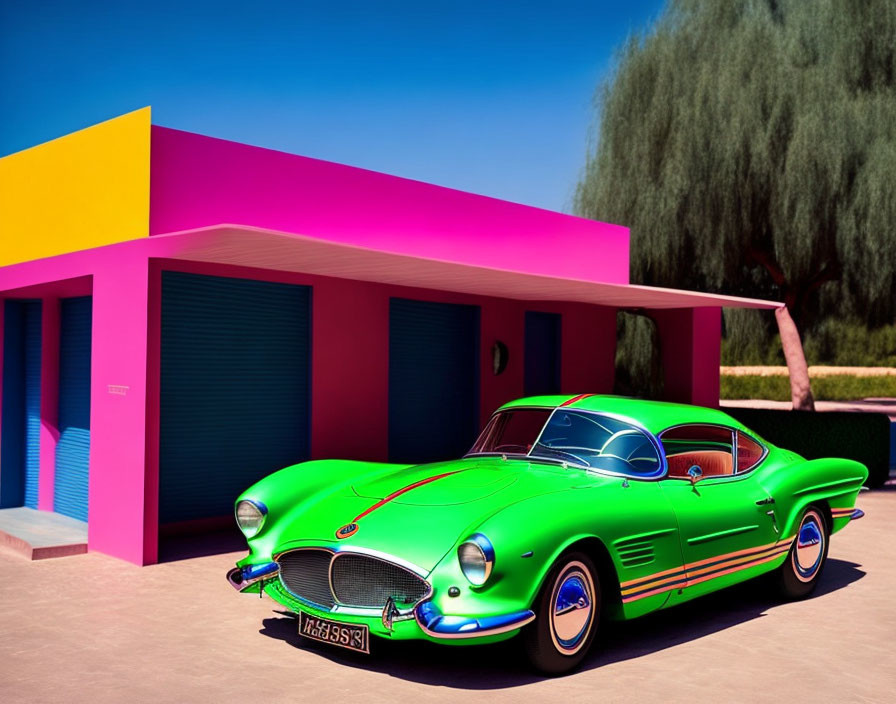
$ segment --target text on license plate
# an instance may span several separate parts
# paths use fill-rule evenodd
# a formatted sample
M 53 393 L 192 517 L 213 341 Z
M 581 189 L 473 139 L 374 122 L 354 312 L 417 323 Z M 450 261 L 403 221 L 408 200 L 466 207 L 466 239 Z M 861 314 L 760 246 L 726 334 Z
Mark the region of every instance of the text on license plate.
M 322 642 L 369 654 L 369 628 L 364 625 L 338 623 L 299 612 L 299 634 L 306 637 Z

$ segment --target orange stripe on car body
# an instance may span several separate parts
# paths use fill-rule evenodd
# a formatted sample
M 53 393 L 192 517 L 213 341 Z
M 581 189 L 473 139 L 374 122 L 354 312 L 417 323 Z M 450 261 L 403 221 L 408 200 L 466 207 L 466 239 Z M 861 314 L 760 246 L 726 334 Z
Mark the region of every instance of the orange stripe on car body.
M 789 547 L 793 540 L 793 536 L 791 538 L 762 546 L 745 549 L 726 554 L 719 555 L 694 562 L 646 576 L 621 583 L 622 589 L 630 591 L 633 586 L 646 586 L 651 582 L 668 575 L 674 575 L 685 570 L 692 570 L 716 562 L 730 560 L 742 556 L 758 554 L 786 543 Z
M 627 582 L 621 584 L 624 603 L 679 588 L 684 588 L 769 561 L 786 553 L 790 548 L 794 538 L 790 538 L 760 547 L 737 551 L 709 558 Z

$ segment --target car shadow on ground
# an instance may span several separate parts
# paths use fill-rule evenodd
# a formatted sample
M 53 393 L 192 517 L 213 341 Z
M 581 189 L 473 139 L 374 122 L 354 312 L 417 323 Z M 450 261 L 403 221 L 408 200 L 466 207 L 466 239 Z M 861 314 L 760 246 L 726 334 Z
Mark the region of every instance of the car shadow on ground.
M 497 644 L 467 647 L 434 644 L 426 641 L 406 641 L 390 642 L 372 638 L 370 656 L 345 651 L 299 637 L 295 616 L 285 611 L 276 611 L 278 615 L 264 620 L 260 633 L 343 665 L 386 673 L 393 677 L 424 684 L 471 690 L 501 689 L 524 685 L 543 678 L 529 669 L 518 638 Z M 633 621 L 606 624 L 599 634 L 600 643 L 589 655 L 579 669 L 586 670 L 643 656 L 685 643 L 763 616 L 782 603 L 766 579 L 751 581 Z M 812 598 L 838 590 L 862 578 L 865 574 L 857 563 L 829 558 L 821 583 Z

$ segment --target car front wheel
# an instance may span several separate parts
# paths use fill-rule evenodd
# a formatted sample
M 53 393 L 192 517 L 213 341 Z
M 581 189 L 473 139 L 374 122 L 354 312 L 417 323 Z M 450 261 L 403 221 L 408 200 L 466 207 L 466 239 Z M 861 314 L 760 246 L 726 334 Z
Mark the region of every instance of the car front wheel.
M 820 509 L 811 505 L 804 513 L 800 521 L 799 527 L 787 559 L 779 570 L 779 587 L 784 596 L 790 599 L 799 599 L 807 597 L 816 587 L 827 558 L 829 533 L 826 521 Z
M 527 654 L 532 665 L 543 673 L 555 675 L 567 672 L 578 666 L 586 654 L 594 638 L 600 618 L 601 594 L 597 572 L 591 559 L 583 553 L 569 553 L 560 558 L 551 569 L 536 602 L 536 620 L 523 634 Z

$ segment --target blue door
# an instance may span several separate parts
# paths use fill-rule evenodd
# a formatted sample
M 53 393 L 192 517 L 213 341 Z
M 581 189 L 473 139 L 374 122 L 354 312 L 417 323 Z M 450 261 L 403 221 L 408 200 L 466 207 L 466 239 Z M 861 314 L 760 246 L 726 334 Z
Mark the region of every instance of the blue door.
M 479 423 L 479 307 L 393 298 L 390 302 L 389 380 L 389 455 L 391 461 L 416 463 L 460 457 L 469 450 L 477 435 Z
M 162 523 L 231 515 L 235 498 L 247 487 L 273 471 L 309 458 L 310 287 L 176 272 L 162 272 L 160 416 L 159 516 Z
M 91 328 L 92 320 L 92 296 L 62 299 L 60 303 L 59 412 L 58 426 L 60 435 L 56 449 L 54 489 L 54 511 L 84 521 L 88 519 L 88 478 L 90 435 Z
M 525 317 L 524 395 L 529 396 L 561 393 L 561 336 L 561 316 L 557 314 L 527 311 Z
M 2 435 L 0 445 L 0 507 L 27 506 L 37 509 L 40 453 L 41 337 L 42 305 L 40 301 L 6 301 L 4 307 L 3 391 Z

